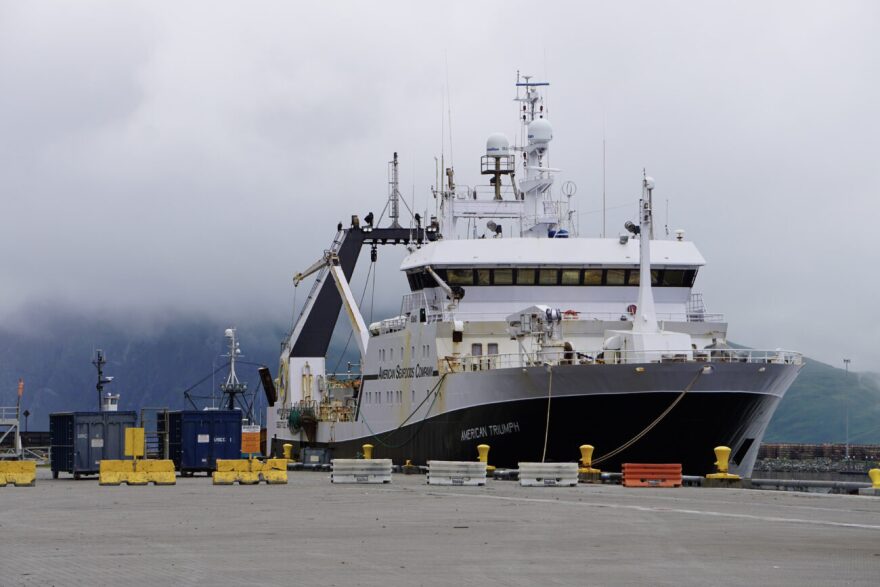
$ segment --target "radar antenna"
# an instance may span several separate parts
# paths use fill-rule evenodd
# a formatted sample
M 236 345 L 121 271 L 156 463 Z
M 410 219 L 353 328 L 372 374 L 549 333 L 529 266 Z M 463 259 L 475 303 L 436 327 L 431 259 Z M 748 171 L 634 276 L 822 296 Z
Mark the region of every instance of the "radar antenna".
M 97 368 L 97 379 L 96 388 L 98 396 L 98 410 L 100 411 L 104 409 L 104 401 L 103 394 L 104 386 L 112 382 L 114 378 L 111 376 L 104 376 L 103 371 L 103 366 L 107 363 L 104 353 L 102 349 L 97 349 L 95 357 L 92 361 L 92 364 Z
M 223 403 L 226 409 L 231 410 L 235 409 L 238 396 L 244 396 L 247 391 L 247 383 L 240 382 L 235 371 L 235 363 L 237 358 L 243 357 L 237 337 L 236 329 L 228 327 L 225 331 L 225 336 L 229 345 L 229 349 L 227 354 L 222 356 L 229 358 L 229 373 L 225 383 L 220 385 L 220 389 L 223 394 Z

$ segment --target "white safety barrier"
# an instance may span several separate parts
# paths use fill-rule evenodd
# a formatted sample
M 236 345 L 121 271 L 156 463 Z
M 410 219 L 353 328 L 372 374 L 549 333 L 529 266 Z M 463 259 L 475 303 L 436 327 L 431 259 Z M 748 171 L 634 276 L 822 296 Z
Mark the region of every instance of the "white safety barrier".
M 431 485 L 462 486 L 485 486 L 487 478 L 487 464 L 483 462 L 459 461 L 428 461 L 427 483 Z
M 373 484 L 386 483 L 391 483 L 392 463 L 391 459 L 332 459 L 331 483 L 369 483 Z
M 530 463 L 522 462 L 518 464 L 520 485 L 531 487 L 540 486 L 544 487 L 549 486 L 568 486 L 573 487 L 578 485 L 578 463 Z

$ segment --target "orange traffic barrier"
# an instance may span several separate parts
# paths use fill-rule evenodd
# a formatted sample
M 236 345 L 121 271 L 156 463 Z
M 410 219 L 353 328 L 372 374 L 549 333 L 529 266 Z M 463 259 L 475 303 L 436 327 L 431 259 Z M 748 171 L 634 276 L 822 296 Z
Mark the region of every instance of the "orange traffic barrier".
M 682 464 L 645 464 L 623 463 L 622 470 L 623 485 L 626 487 L 680 487 L 682 484 Z

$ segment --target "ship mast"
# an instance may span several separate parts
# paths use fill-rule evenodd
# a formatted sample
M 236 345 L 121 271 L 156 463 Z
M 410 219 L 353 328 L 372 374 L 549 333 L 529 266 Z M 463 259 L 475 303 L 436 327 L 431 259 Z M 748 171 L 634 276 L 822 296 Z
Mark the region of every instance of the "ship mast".
M 642 195 L 640 202 L 639 250 L 640 256 L 639 289 L 636 314 L 633 326 L 633 332 L 656 333 L 660 331 L 656 317 L 655 307 L 652 289 L 651 272 L 650 245 L 653 234 L 652 201 L 652 193 L 654 186 L 654 180 L 643 172 Z
M 228 376 L 225 383 L 220 385 L 220 389 L 223 393 L 225 408 L 229 410 L 235 409 L 236 399 L 238 395 L 244 395 L 247 391 L 247 384 L 239 382 L 235 369 L 235 364 L 236 358 L 242 357 L 239 343 L 237 339 L 236 329 L 232 328 L 225 329 L 225 334 L 229 347 L 228 353 L 223 357 L 228 357 L 230 361 Z

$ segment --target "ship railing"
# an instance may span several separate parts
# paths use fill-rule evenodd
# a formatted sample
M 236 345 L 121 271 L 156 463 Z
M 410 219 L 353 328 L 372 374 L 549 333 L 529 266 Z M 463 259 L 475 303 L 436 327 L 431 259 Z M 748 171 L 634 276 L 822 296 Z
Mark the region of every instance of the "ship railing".
M 473 194 L 477 197 L 473 198 L 484 201 L 495 201 L 495 186 L 491 185 L 478 185 L 473 188 Z M 517 201 L 518 199 L 517 195 L 512 186 L 506 184 L 501 186 L 500 191 L 501 199 L 507 201 Z
M 441 372 L 462 372 L 485 371 L 497 369 L 545 366 L 666 363 L 737 363 L 802 365 L 803 359 L 801 353 L 785 350 L 726 349 L 674 350 L 656 352 L 607 350 L 583 352 L 574 350 L 548 351 L 541 351 L 534 353 L 513 353 L 509 354 L 448 356 L 440 361 Z
M 0 406 L 0 420 L 10 420 L 10 421 L 18 419 L 18 408 L 15 406 Z
M 632 316 L 625 312 L 620 313 L 612 312 L 581 312 L 570 310 L 563 310 L 562 317 L 564 321 L 574 320 L 614 322 L 632 321 Z M 661 322 L 699 322 L 720 323 L 724 322 L 724 314 L 715 313 L 692 314 L 684 312 L 664 313 L 656 313 L 657 320 Z M 445 311 L 442 320 L 449 321 L 453 319 L 479 321 L 504 321 L 513 312 L 479 312 Z

